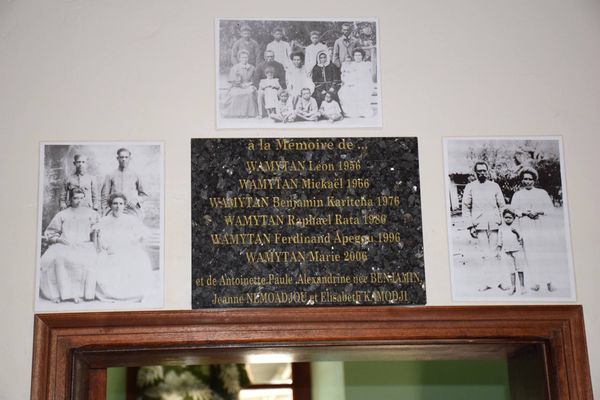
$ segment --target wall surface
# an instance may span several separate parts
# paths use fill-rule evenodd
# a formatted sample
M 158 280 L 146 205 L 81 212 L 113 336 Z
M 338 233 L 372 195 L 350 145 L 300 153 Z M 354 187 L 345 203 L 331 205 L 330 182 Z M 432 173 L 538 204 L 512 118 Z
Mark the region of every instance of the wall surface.
M 600 270 L 598 264 L 599 191 L 596 150 L 600 147 L 600 2 L 596 0 L 439 0 L 346 0 L 344 4 L 314 0 L 293 3 L 270 0 L 209 2 L 185 0 L 175 2 L 152 0 L 72 0 L 40 1 L 0 0 L 0 192 L 1 210 L 0 249 L 3 277 L 0 281 L 0 313 L 2 320 L 0 399 L 26 399 L 29 395 L 32 342 L 38 182 L 38 150 L 40 141 L 121 140 L 164 141 L 166 165 L 165 229 L 166 308 L 187 310 L 190 306 L 190 137 L 241 137 L 267 135 L 322 136 L 418 136 L 420 148 L 423 216 L 428 300 L 429 305 L 452 304 L 449 272 L 442 151 L 442 136 L 563 135 L 564 141 L 570 220 L 578 301 L 584 308 L 594 390 L 600 394 L 600 310 L 597 304 Z M 214 17 L 379 17 L 384 129 L 365 129 L 314 131 L 234 130 L 215 131 Z

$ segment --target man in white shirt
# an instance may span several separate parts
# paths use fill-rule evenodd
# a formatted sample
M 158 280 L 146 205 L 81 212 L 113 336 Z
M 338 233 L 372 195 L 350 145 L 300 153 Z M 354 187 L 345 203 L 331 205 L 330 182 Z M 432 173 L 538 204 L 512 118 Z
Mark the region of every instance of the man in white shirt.
M 477 247 L 481 255 L 481 274 L 483 282 L 495 282 L 491 285 L 485 284 L 478 289 L 481 291 L 486 291 L 497 285 L 501 290 L 509 290 L 501 284 L 500 272 L 494 256 L 498 240 L 498 231 L 502 221 L 501 214 L 506 205 L 502 192 L 498 184 L 488 179 L 488 164 L 482 161 L 477 161 L 474 168 L 476 180 L 467 184 L 463 193 L 462 206 L 462 214 L 468 229 L 472 237 L 477 240 Z
M 276 61 L 280 63 L 287 69 L 289 66 L 291 61 L 290 58 L 292 51 L 290 44 L 282 39 L 283 37 L 283 29 L 280 27 L 278 27 L 273 30 L 272 34 L 275 39 L 267 45 L 266 50 L 273 51 L 274 55 Z
M 121 148 L 117 150 L 118 169 L 107 175 L 101 191 L 101 199 L 103 214 L 110 212 L 110 206 L 108 202 L 110 195 L 117 193 L 123 194 L 128 199 L 124 213 L 137 216 L 141 220 L 143 220 L 144 214 L 142 206 L 144 199 L 148 197 L 144 189 L 141 176 L 129 167 L 132 156 L 131 152 L 125 148 Z
M 311 31 L 310 36 L 311 44 L 305 47 L 305 63 L 304 67 L 308 76 L 311 76 L 313 67 L 318 63 L 317 56 L 321 51 L 327 52 L 328 50 L 327 46 L 319 41 L 320 37 L 320 32 L 316 31 Z

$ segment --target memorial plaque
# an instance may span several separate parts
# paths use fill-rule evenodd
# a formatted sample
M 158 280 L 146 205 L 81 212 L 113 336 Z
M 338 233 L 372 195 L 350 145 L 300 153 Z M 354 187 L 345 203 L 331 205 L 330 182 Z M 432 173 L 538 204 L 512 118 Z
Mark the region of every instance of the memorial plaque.
M 192 308 L 298 306 L 382 305 L 416 305 L 426 303 L 417 138 L 257 138 L 253 139 L 192 139 Z

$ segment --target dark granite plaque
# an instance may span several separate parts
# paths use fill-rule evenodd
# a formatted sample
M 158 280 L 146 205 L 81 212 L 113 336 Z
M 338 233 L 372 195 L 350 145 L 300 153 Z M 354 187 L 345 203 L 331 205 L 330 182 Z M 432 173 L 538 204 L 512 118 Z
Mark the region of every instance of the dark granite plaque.
M 192 308 L 272 306 L 408 305 L 426 304 L 417 138 L 264 138 L 260 139 L 192 139 Z

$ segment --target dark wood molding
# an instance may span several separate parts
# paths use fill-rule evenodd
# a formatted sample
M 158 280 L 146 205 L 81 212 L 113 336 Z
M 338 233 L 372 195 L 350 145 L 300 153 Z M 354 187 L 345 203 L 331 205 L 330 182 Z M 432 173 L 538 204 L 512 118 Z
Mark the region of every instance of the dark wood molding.
M 88 381 L 87 400 L 106 400 L 106 390 L 107 368 L 102 368 L 100 369 L 90 369 L 88 373 Z
M 312 394 L 312 384 L 310 364 L 311 363 L 303 362 L 301 363 L 292 363 L 292 378 L 293 400 L 311 400 Z
M 126 400 L 137 400 L 137 375 L 139 368 L 137 367 L 127 368 L 126 377 Z
M 532 346 L 542 355 L 546 378 L 544 393 L 551 399 L 593 399 L 582 310 L 580 305 L 541 305 L 537 306 L 496 306 L 386 307 L 218 309 L 212 310 L 38 314 L 35 319 L 31 399 L 89 399 L 87 393 L 103 378 L 97 370 L 109 367 L 184 363 L 244 362 L 251 354 L 285 354 L 294 362 L 326 360 L 392 359 L 504 359 L 522 363 L 519 353 Z

